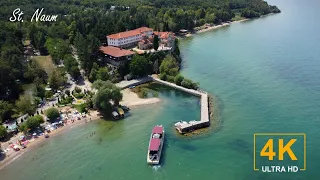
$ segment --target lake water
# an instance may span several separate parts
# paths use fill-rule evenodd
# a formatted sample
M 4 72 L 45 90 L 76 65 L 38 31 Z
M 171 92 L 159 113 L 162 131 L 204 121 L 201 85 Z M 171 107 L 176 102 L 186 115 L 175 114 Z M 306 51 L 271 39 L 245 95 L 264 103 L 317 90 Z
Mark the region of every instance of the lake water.
M 164 89 L 160 91 L 161 104 L 150 105 L 131 110 L 131 116 L 119 122 L 97 121 L 73 129 L 51 139 L 41 147 L 27 154 L 0 171 L 1 180 L 66 179 L 70 180 L 87 179 L 129 180 L 172 179 L 270 180 L 293 180 L 316 179 L 320 177 L 320 172 L 317 168 L 320 160 L 319 126 L 320 116 L 320 35 L 319 12 L 320 2 L 315 0 L 303 1 L 295 0 L 279 1 L 271 0 L 269 4 L 275 4 L 282 10 L 282 14 L 277 14 L 237 24 L 195 36 L 181 41 L 180 46 L 183 59 L 183 65 L 182 74 L 196 81 L 200 82 L 201 88 L 216 96 L 218 109 L 222 123 L 219 130 L 199 137 L 189 138 L 183 138 L 177 135 L 172 127 L 174 122 L 181 120 L 188 120 L 199 119 L 200 113 L 199 100 L 195 97 L 170 89 Z M 290 173 L 263 173 L 253 171 L 253 134 L 259 132 L 301 132 L 307 134 L 307 168 L 306 172 Z M 146 156 L 149 137 L 152 126 L 163 123 L 166 131 L 166 139 L 163 160 L 160 166 L 151 167 L 146 164 Z M 92 132 L 96 133 L 90 138 Z M 297 152 L 298 156 L 303 152 Z

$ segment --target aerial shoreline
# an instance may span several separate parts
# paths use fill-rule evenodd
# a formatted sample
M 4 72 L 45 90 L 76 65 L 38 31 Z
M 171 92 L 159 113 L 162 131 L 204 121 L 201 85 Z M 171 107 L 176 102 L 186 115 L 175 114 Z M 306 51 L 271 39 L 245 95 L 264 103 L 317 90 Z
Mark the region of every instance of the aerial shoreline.
M 158 103 L 162 101 L 158 98 L 152 97 L 154 98 L 139 98 L 137 94 L 131 91 L 130 89 L 126 88 L 126 89 L 122 90 L 123 95 L 123 99 L 120 103 L 131 108 L 137 108 L 140 106 Z M 0 170 L 4 169 L 6 167 L 14 161 L 18 159 L 26 153 L 35 149 L 42 145 L 45 141 L 47 139 L 43 136 L 42 136 L 40 137 L 39 137 L 34 141 L 28 144 L 28 147 L 17 152 L 11 151 L 6 156 L 1 162 L 0 165 Z M 250 19 L 243 19 L 241 20 L 235 21 L 228 23 L 224 23 L 220 25 L 209 27 L 207 29 L 203 29 L 196 32 L 192 34 L 188 34 L 187 36 L 181 38 L 185 38 L 189 37 L 216 29 L 230 25 L 235 23 L 242 22 L 249 20 Z M 66 131 L 66 130 L 86 123 L 86 121 L 82 120 L 78 121 L 75 121 L 75 123 L 57 129 L 50 133 L 50 137 L 48 140 L 51 138 L 56 136 Z M 95 117 L 89 118 L 93 121 L 101 119 L 102 117 L 96 115 Z
M 246 19 L 242 19 L 240 20 L 234 21 L 227 23 L 222 23 L 222 24 L 209 27 L 208 27 L 205 29 L 199 30 L 193 33 L 190 33 L 184 36 L 180 37 L 178 37 L 183 39 L 184 38 L 192 37 L 192 36 L 206 32 L 217 29 L 230 25 L 237 23 L 244 22 L 252 19 L 244 18 Z
M 33 141 L 31 141 L 28 145 L 26 149 L 20 149 L 22 150 L 16 152 L 11 149 L 11 150 L 6 153 L 4 158 L 0 163 L 0 171 L 25 154 L 41 146 L 42 145 L 51 138 L 61 134 L 66 131 L 72 128 L 78 127 L 92 121 L 103 119 L 103 117 L 96 111 L 92 111 L 88 114 L 90 114 L 86 119 L 78 120 L 73 123 L 64 126 L 54 130 L 54 131 L 50 132 L 50 137 L 49 139 L 45 138 L 44 136 L 40 136 Z M 139 98 L 137 94 L 133 92 L 128 89 L 123 89 L 125 90 L 122 90 L 123 95 L 123 99 L 120 103 L 127 106 L 130 108 L 137 108 L 141 106 L 158 103 L 162 101 L 158 98 Z M 19 133 L 14 137 L 22 135 L 22 133 Z M 8 142 L 2 144 L 7 144 L 13 140 L 9 140 Z
M 131 108 L 137 108 L 141 106 L 152 104 L 155 104 L 161 102 L 160 98 L 139 98 L 138 95 L 127 88 L 121 91 L 123 94 L 123 99 L 120 103 Z M 39 137 L 34 141 L 28 144 L 28 147 L 17 152 L 11 151 L 8 156 L 7 156 L 1 161 L 0 166 L 0 170 L 4 169 L 6 167 L 14 161 L 18 159 L 22 156 L 29 151 L 36 149 L 44 143 L 46 139 L 44 136 L 40 136 L 42 137 Z M 203 29 L 191 34 L 189 34 L 181 38 L 185 38 L 189 37 L 206 32 L 216 29 L 218 29 L 232 24 L 247 21 L 251 19 L 243 19 L 241 20 L 235 21 L 228 23 L 224 23 L 220 25 L 209 27 L 207 29 Z M 68 125 L 61 128 L 59 128 L 55 130 L 50 133 L 50 137 L 49 139 L 58 135 L 64 132 L 68 129 L 82 125 L 87 123 L 87 121 L 81 120 L 80 121 L 76 121 L 72 125 Z M 89 121 L 93 121 L 101 119 L 103 117 L 95 115 L 97 116 L 90 118 L 91 120 Z

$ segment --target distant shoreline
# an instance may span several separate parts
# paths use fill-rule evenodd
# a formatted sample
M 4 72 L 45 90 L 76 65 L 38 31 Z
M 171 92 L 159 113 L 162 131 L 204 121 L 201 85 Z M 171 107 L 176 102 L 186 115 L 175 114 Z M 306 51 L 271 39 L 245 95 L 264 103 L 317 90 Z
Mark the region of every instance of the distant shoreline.
M 216 29 L 217 29 L 230 25 L 237 23 L 247 21 L 252 19 L 245 18 L 247 19 L 245 19 L 234 21 L 227 23 L 221 23 L 223 24 L 208 27 L 205 29 L 199 30 L 192 33 L 187 34 L 183 36 L 180 36 L 180 38 L 186 38 L 191 37 L 195 35 L 210 31 Z

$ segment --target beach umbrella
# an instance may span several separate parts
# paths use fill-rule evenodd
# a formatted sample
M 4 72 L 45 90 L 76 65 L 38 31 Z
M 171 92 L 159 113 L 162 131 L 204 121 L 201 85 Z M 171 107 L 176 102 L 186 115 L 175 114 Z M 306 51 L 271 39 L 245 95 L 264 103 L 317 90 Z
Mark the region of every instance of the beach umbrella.
M 38 133 L 33 133 L 33 136 L 36 136 L 37 134 Z

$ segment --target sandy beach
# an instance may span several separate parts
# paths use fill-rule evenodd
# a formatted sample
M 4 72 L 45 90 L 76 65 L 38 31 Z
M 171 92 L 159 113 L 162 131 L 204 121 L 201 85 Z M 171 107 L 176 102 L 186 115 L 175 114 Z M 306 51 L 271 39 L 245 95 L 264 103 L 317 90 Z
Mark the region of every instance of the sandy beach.
M 192 37 L 193 35 L 202 33 L 216 29 L 230 25 L 234 24 L 235 23 L 243 22 L 248 20 L 250 19 L 244 19 L 236 21 L 235 21 L 228 23 L 224 23 L 219 25 L 207 27 L 208 28 L 204 29 L 194 32 L 196 33 L 190 34 L 185 35 L 185 37 Z
M 8 148 L 10 144 L 9 143 L 9 142 L 13 143 L 17 141 L 19 137 L 23 135 L 22 131 L 16 135 L 9 140 L 9 141 L 1 143 L 2 147 L 3 150 L 7 149 L 11 149 L 5 153 L 4 157 L 0 157 L 0 170 L 4 168 L 12 162 L 20 157 L 29 151 L 31 151 L 38 147 L 42 144 L 49 140 L 53 137 L 69 129 L 85 123 L 90 121 L 97 120 L 101 118 L 101 115 L 96 111 L 90 111 L 88 116 L 87 117 L 80 120 L 74 121 L 74 123 L 69 123 L 64 126 L 54 130 L 50 132 L 49 136 L 51 137 L 47 138 L 43 137 L 45 136 L 40 136 L 34 139 L 31 139 L 28 144 L 26 148 L 16 152 L 12 148 Z M 160 102 L 160 98 L 139 98 L 137 94 L 133 92 L 129 89 L 125 89 L 121 91 L 123 94 L 123 99 L 120 103 L 131 108 L 135 108 L 139 106 L 144 105 L 152 104 Z M 71 109 L 68 107 L 63 107 L 65 108 L 60 108 L 61 111 L 65 111 Z
M 158 98 L 139 98 L 137 94 L 133 92 L 129 89 L 125 89 L 121 91 L 123 94 L 123 98 L 120 104 L 130 107 L 130 108 L 134 108 L 141 105 L 145 105 L 152 104 L 160 102 L 160 99 Z
M 97 111 L 90 111 L 90 116 L 89 114 L 86 118 L 79 120 L 73 122 L 75 123 L 69 123 L 66 125 L 62 127 L 58 128 L 53 131 L 52 130 L 49 134 L 50 138 L 45 138 L 43 135 L 36 138 L 32 140 L 30 140 L 26 148 L 16 152 L 12 149 L 5 154 L 5 158 L 4 159 L 0 161 L 0 170 L 4 168 L 12 162 L 20 157 L 24 154 L 28 152 L 33 150 L 52 138 L 53 137 L 67 130 L 85 123 L 96 120 L 100 119 L 101 117 Z M 15 142 L 15 138 L 16 139 L 22 135 L 24 134 L 20 132 L 9 140 L 8 142 L 2 143 L 2 147 L 7 147 L 9 142 Z M 5 149 L 7 148 L 2 148 Z

